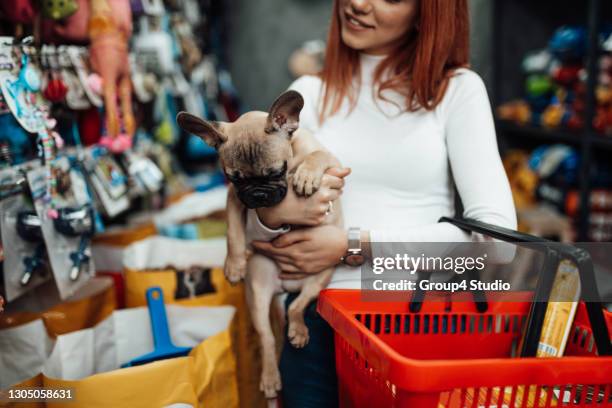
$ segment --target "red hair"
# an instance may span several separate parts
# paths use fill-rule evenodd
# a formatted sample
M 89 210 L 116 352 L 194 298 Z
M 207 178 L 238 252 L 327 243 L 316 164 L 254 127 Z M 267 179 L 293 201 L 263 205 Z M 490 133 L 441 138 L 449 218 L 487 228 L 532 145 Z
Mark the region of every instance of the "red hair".
M 467 0 L 419 0 L 414 29 L 410 30 L 401 46 L 381 62 L 375 72 L 374 83 L 377 88 L 377 96 L 383 100 L 382 92 L 388 89 L 395 90 L 406 97 L 406 110 L 411 112 L 420 109 L 433 110 L 443 98 L 450 78 L 455 69 L 468 66 L 469 56 L 469 21 Z M 351 89 L 354 78 L 360 76 L 359 53 L 342 42 L 339 4 L 339 0 L 334 0 L 331 23 L 328 36 L 325 61 L 323 69 L 319 75 L 324 84 L 323 102 L 320 113 L 320 119 L 338 112 L 345 97 L 355 106 L 355 90 Z M 389 73 L 383 81 L 383 74 Z

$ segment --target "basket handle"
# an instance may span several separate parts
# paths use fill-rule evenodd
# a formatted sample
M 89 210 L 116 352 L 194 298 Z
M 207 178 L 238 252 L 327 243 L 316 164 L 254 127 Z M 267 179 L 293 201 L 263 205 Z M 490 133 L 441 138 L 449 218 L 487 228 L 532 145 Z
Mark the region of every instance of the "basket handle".
M 441 217 L 438 222 L 447 222 L 452 224 L 465 231 L 480 233 L 502 241 L 515 243 L 520 242 L 533 243 L 537 242 L 539 243 L 554 242 L 549 240 L 517 231 L 490 224 L 471 219 L 462 219 L 447 217 Z
M 438 222 L 449 222 L 466 231 L 481 233 L 503 241 L 515 243 L 523 242 L 527 243 L 540 242 L 553 242 L 542 238 L 470 219 L 459 219 L 447 217 L 441 217 Z M 546 304 L 540 305 L 536 305 L 532 304 L 532 308 L 539 308 L 529 314 L 533 321 L 530 320 L 528 326 L 529 330 L 528 337 L 536 341 L 524 342 L 525 345 L 531 344 L 531 351 L 525 350 L 525 354 L 531 354 L 535 355 L 546 308 Z M 539 283 L 538 293 L 548 297 L 551 290 L 554 279 L 554 274 L 546 273 L 554 268 L 554 260 L 550 259 L 555 253 L 552 251 L 547 251 L 546 256 L 547 261 L 543 269 Z M 480 290 L 473 292 L 474 301 L 479 312 L 483 313 L 488 310 L 488 305 L 485 292 Z M 421 308 L 425 296 L 424 292 L 417 289 L 410 304 L 410 312 L 419 312 Z M 478 278 L 478 273 L 475 271 L 470 271 L 464 278 L 468 280 L 473 280 Z M 418 279 L 423 279 L 420 275 Z
M 577 266 L 581 284 L 581 298 L 593 300 L 585 303 L 599 356 L 607 356 L 612 354 L 612 347 L 610 341 L 610 336 L 603 311 L 603 307 L 595 278 L 592 260 L 589 253 L 585 250 L 571 245 L 555 242 L 538 237 L 471 219 L 459 219 L 447 217 L 441 217 L 438 222 L 448 222 L 465 231 L 479 233 L 502 241 L 514 243 L 543 243 L 540 251 L 545 252 L 546 258 L 536 289 L 536 299 L 549 298 L 559 262 L 564 259 L 569 259 Z M 547 306 L 547 302 L 532 302 L 525 340 L 521 352 L 522 357 L 535 356 Z
M 420 282 L 425 279 L 425 275 L 421 272 L 417 272 L 418 279 L 418 283 L 410 302 L 409 309 L 411 313 L 417 313 L 421 310 L 425 296 L 425 291 L 420 288 Z M 476 310 L 481 313 L 488 311 L 488 302 L 484 290 L 480 289 L 474 289 L 472 292 L 474 302 L 476 306 Z M 471 269 L 459 278 L 469 281 L 478 280 L 479 274 L 475 269 Z

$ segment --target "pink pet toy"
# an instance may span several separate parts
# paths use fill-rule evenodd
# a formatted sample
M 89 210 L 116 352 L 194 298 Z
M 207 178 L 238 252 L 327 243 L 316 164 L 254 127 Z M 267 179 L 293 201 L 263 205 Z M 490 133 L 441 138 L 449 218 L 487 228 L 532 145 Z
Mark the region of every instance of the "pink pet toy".
M 89 34 L 91 42 L 90 55 L 92 67 L 102 78 L 102 87 L 105 104 L 106 122 L 106 128 L 109 136 L 116 137 L 121 133 L 121 127 L 117 103 L 118 95 L 121 105 L 121 113 L 125 132 L 130 138 L 135 132 L 135 122 L 131 102 L 131 83 L 128 56 L 128 41 L 132 32 L 132 21 L 129 0 L 90 0 L 91 12 L 89 22 Z

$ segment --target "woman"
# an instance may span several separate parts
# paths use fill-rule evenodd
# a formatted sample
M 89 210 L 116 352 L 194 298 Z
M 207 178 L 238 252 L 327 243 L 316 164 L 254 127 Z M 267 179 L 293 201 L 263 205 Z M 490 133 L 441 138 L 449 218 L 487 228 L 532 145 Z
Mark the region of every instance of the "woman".
M 455 216 L 454 187 L 458 191 L 467 217 L 509 228 L 517 228 L 510 189 L 498 152 L 493 121 L 486 89 L 480 77 L 468 69 L 469 35 L 467 0 L 335 0 L 323 72 L 318 77 L 301 77 L 291 86 L 305 97 L 300 126 L 307 129 L 352 172 L 343 190 L 342 203 L 346 229 L 330 226 L 316 226 L 284 233 L 273 241 L 255 243 L 256 249 L 274 258 L 281 266 L 284 278 L 319 272 L 337 264 L 330 288 L 360 288 L 360 269 L 340 263 L 349 248 L 349 229 L 353 235 L 358 227 L 362 248 L 373 242 L 459 242 L 479 239 L 447 223 L 437 223 L 440 216 Z M 296 350 L 286 345 L 281 360 L 284 407 L 337 406 L 332 333 L 312 304 L 307 317 L 312 341 L 305 349 Z M 342 169 L 334 169 L 316 194 L 306 200 L 291 196 L 276 207 L 258 212 L 262 230 L 284 224 L 309 224 L 328 209 L 327 201 L 342 184 L 342 179 L 348 172 Z M 284 230 L 268 230 L 272 237 Z

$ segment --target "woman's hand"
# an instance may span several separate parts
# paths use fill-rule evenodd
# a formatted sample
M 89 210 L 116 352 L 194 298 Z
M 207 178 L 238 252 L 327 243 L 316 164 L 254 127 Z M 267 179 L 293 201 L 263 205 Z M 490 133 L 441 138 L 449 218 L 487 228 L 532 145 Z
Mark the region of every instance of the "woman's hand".
M 259 218 L 264 224 L 270 228 L 275 229 L 285 224 L 308 226 L 315 226 L 319 225 L 324 221 L 326 214 L 329 209 L 329 202 L 334 201 L 340 196 L 344 185 L 344 178 L 350 174 L 351 170 L 347 168 L 333 168 L 328 170 L 321 180 L 321 184 L 319 188 L 314 194 L 309 197 L 301 197 L 297 195 L 290 186 L 286 196 L 282 202 L 273 207 L 267 208 L 260 208 L 256 210 Z
M 256 250 L 274 259 L 282 269 L 281 278 L 286 279 L 300 279 L 306 274 L 318 273 L 339 263 L 341 258 L 347 252 L 348 244 L 347 232 L 342 228 L 332 225 L 321 226 L 290 231 L 271 242 L 255 241 L 252 244 Z

